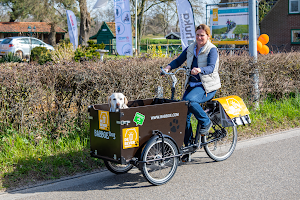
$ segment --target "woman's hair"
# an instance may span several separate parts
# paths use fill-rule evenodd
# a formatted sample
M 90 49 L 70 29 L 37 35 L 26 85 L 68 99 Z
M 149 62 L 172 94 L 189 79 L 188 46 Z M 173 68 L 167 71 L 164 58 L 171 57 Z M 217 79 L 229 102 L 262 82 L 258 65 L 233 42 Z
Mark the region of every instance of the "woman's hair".
M 200 24 L 196 29 L 196 31 L 201 29 L 205 31 L 208 36 L 208 38 L 211 38 L 211 34 L 209 26 L 208 26 L 204 24 Z

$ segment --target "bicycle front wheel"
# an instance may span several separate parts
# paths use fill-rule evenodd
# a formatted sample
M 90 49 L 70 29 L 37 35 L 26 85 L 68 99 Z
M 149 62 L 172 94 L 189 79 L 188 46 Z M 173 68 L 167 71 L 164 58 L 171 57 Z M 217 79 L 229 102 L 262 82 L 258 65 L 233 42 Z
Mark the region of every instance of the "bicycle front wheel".
M 208 144 L 204 146 L 204 149 L 208 156 L 212 159 L 216 161 L 221 161 L 225 160 L 231 156 L 236 146 L 237 140 L 237 130 L 236 126 L 228 127 L 220 127 L 216 125 L 216 126 L 213 127 L 214 131 L 207 136 L 203 136 L 202 139 L 203 142 L 207 142 Z
M 148 143 L 144 149 L 142 157 L 142 161 L 147 162 L 143 164 L 141 170 L 146 180 L 154 185 L 161 185 L 166 183 L 172 178 L 175 173 L 177 169 L 178 163 L 178 157 L 172 157 L 178 154 L 178 151 L 175 143 L 169 139 L 165 138 L 163 143 L 161 138 L 156 138 Z M 170 157 L 163 160 L 157 160 L 164 157 Z M 162 147 L 164 147 L 164 152 L 163 154 Z M 155 160 L 157 161 L 151 161 Z

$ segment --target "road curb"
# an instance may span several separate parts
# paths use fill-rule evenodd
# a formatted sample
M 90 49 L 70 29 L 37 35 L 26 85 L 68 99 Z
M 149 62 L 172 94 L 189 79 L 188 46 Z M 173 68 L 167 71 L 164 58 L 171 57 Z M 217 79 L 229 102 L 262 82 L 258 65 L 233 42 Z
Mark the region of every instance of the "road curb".
M 99 170 L 87 173 L 82 173 L 72 176 L 64 177 L 59 179 L 48 181 L 46 181 L 39 183 L 31 185 L 18 188 L 10 190 L 4 192 L 0 192 L 0 197 L 5 194 L 18 192 L 19 191 L 26 190 L 43 186 L 48 185 L 54 184 L 57 183 L 74 179 L 79 178 L 85 176 L 93 175 L 96 174 L 101 173 L 109 170 L 105 169 L 102 169 L 100 170 Z
M 240 141 L 237 142 L 236 150 L 246 148 L 268 143 L 290 138 L 295 137 L 300 135 L 300 128 L 294 128 L 296 129 L 292 129 L 275 133 L 273 134 L 266 135 L 259 137 L 249 139 Z

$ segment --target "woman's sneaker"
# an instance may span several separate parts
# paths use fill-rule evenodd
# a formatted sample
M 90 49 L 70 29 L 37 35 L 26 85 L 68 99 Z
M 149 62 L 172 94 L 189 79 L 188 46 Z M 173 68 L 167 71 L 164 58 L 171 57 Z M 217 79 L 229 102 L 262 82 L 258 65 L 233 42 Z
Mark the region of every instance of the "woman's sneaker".
M 199 134 L 207 136 L 209 133 L 209 131 L 212 126 L 212 122 L 210 121 L 209 125 L 208 125 L 204 127 L 199 130 Z
M 182 162 L 189 162 L 190 160 L 190 154 L 186 154 L 182 156 L 181 161 Z

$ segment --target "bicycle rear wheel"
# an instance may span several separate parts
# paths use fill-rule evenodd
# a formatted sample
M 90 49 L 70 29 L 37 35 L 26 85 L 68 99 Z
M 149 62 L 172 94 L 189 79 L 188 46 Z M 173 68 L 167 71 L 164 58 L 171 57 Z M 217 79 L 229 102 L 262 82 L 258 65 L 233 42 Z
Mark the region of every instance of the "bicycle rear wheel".
M 214 131 L 207 136 L 202 136 L 202 142 L 207 142 L 210 144 L 205 145 L 204 148 L 205 151 L 210 158 L 216 161 L 221 161 L 225 160 L 231 156 L 236 146 L 237 140 L 237 130 L 236 126 L 230 127 L 221 127 L 217 125 L 213 125 Z M 217 139 L 216 141 L 211 142 L 211 141 Z
M 126 165 L 119 164 L 104 160 L 104 163 L 108 170 L 116 174 L 121 174 L 126 173 L 133 168 L 133 165 L 129 164 L 124 164 Z

